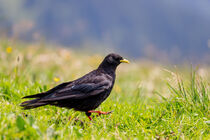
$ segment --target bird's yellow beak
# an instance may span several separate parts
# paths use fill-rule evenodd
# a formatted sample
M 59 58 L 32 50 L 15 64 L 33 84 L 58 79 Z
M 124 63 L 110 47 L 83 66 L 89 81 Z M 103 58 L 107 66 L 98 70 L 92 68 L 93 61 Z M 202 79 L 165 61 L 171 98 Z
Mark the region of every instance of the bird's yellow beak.
M 123 59 L 119 61 L 122 63 L 130 63 L 127 59 Z

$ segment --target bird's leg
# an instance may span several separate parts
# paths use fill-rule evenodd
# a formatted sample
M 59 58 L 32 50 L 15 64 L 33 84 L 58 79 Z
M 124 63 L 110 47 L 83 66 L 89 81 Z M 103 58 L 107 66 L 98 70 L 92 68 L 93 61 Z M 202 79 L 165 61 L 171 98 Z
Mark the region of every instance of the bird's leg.
M 99 111 L 91 110 L 87 112 L 90 113 L 98 113 L 99 117 L 101 114 L 106 115 L 112 113 L 114 111 L 107 112 Z
M 86 112 L 87 117 L 91 120 L 89 121 L 92 121 L 92 119 L 91 116 L 90 118 L 91 114 L 90 112 Z

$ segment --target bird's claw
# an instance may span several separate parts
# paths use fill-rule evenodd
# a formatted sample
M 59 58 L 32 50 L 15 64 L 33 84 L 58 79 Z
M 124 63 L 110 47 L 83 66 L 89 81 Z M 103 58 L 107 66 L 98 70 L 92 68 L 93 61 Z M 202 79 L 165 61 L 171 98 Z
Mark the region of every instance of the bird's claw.
M 108 111 L 110 112 L 106 112 L 106 114 L 110 114 L 114 111 Z

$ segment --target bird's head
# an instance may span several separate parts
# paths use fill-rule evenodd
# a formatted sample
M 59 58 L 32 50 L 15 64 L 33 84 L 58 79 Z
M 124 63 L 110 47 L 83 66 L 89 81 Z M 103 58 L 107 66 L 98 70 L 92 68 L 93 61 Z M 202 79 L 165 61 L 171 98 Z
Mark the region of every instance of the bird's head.
M 110 54 L 109 54 L 105 57 L 103 61 L 100 65 L 99 68 L 107 69 L 105 68 L 109 69 L 114 68 L 114 70 L 115 70 L 117 66 L 121 63 L 131 63 L 126 59 L 125 59 L 121 56 L 117 54 L 112 53 Z

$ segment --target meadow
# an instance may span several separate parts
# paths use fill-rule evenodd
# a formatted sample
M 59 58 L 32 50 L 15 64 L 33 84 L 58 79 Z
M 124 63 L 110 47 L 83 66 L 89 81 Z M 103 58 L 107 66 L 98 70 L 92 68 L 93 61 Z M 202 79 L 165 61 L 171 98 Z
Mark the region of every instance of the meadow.
M 113 114 L 97 117 L 96 115 L 91 122 L 84 113 L 74 111 L 63 108 L 59 108 L 51 106 L 46 106 L 30 110 L 22 110 L 19 104 L 25 100 L 20 98 L 24 96 L 42 92 L 60 83 L 73 80 L 96 68 L 104 56 L 97 54 L 92 54 L 64 48 L 42 44 L 26 44 L 14 42 L 2 41 L 0 43 L 0 136 L 0 140 L 19 139 L 72 139 L 148 139 L 210 139 L 210 103 L 209 99 L 210 89 L 210 67 L 205 65 L 195 66 L 186 65 L 174 66 L 158 64 L 150 61 L 142 60 L 130 60 L 132 64 L 121 64 L 117 70 L 117 77 L 115 85 L 110 96 L 97 110 L 108 111 L 113 111 Z

